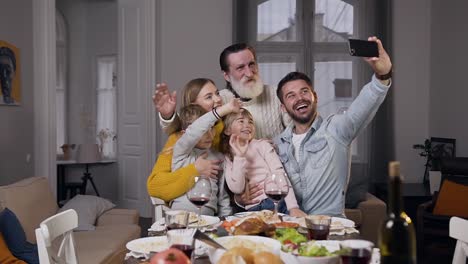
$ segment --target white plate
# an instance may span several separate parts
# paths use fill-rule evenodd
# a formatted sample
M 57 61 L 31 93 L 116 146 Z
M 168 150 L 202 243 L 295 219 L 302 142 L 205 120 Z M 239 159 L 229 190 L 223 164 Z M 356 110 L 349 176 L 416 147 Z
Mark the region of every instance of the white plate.
M 131 251 L 142 254 L 149 254 L 151 251 L 158 252 L 162 251 L 168 248 L 169 248 L 168 242 L 166 236 L 157 236 L 153 237 L 147 237 L 136 239 L 131 241 L 126 244 L 126 248 Z
M 351 228 L 355 227 L 355 222 L 349 219 L 337 217 L 332 217 L 332 221 L 331 223 L 330 230 L 337 231 L 335 230 L 340 230 L 344 228 Z M 295 217 L 287 216 L 282 218 L 284 219 L 282 220 L 289 222 L 293 222 L 298 223 L 301 227 L 306 228 L 305 220 L 304 217 L 297 218 Z
M 147 237 L 136 239 L 131 241 L 126 244 L 126 248 L 130 251 L 140 254 L 144 254 L 148 258 L 150 251 L 159 252 L 168 249 L 169 247 L 167 236 L 156 236 L 154 237 Z M 195 244 L 195 255 L 201 255 L 206 254 L 207 249 L 209 246 L 202 242 L 196 239 Z
M 203 227 L 212 225 L 216 224 L 220 222 L 220 220 L 218 217 L 212 216 L 202 215 L 200 216 L 202 220 L 200 226 L 201 227 Z M 197 222 L 193 222 L 188 225 L 189 228 L 194 228 L 198 227 L 198 223 Z
M 332 217 L 332 222 L 330 228 L 330 230 L 339 230 L 345 228 L 350 228 L 355 227 L 355 222 L 349 219 L 337 217 Z

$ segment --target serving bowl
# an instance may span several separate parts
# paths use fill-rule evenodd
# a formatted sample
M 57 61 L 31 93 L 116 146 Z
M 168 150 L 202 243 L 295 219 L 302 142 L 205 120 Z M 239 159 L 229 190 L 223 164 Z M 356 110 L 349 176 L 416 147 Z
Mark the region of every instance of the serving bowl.
M 340 264 L 340 256 L 332 256 L 316 257 L 300 256 L 292 254 L 287 252 L 281 251 L 281 258 L 285 263 L 292 264 Z M 333 240 L 323 240 L 319 241 L 315 241 L 315 245 L 322 245 L 326 247 L 329 252 L 332 252 L 340 249 L 339 241 Z
M 227 236 L 214 239 L 228 250 L 233 247 L 243 245 L 241 246 L 248 247 L 255 251 L 268 251 L 276 255 L 281 256 L 281 246 L 280 242 L 274 239 L 265 237 L 258 236 L 244 235 L 239 235 L 235 236 Z M 226 251 L 222 249 L 216 249 L 212 247 L 208 247 L 208 255 L 211 263 L 217 263 L 221 257 Z M 256 249 L 251 247 L 251 245 L 246 245 L 247 241 L 255 243 Z

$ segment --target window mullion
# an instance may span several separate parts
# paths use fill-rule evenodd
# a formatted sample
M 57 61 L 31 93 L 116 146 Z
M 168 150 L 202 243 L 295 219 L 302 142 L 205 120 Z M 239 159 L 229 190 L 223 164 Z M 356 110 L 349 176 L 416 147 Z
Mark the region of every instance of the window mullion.
M 300 0 L 298 2 L 298 6 L 302 7 L 300 12 L 301 16 L 300 19 L 302 22 L 302 38 L 304 49 L 303 47 L 304 53 L 304 65 L 303 72 L 307 74 L 313 81 L 314 77 L 314 50 L 313 46 L 314 34 L 314 20 L 313 20 L 315 9 L 315 0 Z

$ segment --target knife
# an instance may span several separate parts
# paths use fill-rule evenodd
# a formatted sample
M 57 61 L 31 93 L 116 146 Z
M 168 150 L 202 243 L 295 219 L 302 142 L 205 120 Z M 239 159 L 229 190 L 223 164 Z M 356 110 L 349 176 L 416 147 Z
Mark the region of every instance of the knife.
M 223 249 L 226 250 L 226 248 L 220 244 L 210 237 L 199 230 L 197 229 L 194 235 L 194 238 L 199 240 L 215 248 Z

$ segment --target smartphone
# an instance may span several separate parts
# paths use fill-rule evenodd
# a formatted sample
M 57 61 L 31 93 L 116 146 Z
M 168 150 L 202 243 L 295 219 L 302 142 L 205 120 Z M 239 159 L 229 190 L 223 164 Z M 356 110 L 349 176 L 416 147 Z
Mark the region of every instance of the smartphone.
M 358 39 L 349 39 L 349 51 L 351 56 L 368 57 L 379 57 L 378 48 L 377 43 L 373 41 L 362 40 Z

